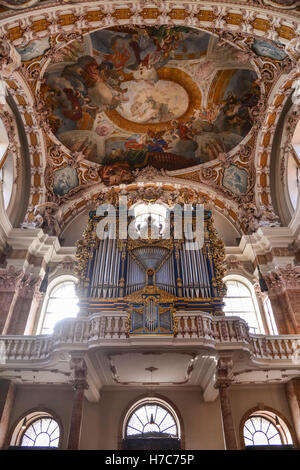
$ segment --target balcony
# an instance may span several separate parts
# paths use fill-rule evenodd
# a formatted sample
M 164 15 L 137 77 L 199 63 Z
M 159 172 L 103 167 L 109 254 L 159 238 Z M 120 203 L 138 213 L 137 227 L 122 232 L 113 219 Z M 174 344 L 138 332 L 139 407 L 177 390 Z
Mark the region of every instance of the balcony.
M 52 335 L 29 336 L 16 336 L 10 335 L 0 337 L 0 377 L 20 378 L 21 383 L 36 381 L 40 383 L 69 383 L 71 376 L 69 364 L 71 356 L 81 356 L 87 360 L 89 371 L 90 399 L 95 402 L 102 386 L 127 385 L 125 386 L 145 385 L 145 371 L 149 361 L 156 361 L 160 368 L 156 381 L 158 386 L 174 384 L 200 387 L 209 402 L 215 395 L 213 389 L 216 361 L 221 354 L 231 354 L 234 363 L 233 382 L 237 384 L 257 383 L 284 382 L 298 375 L 300 360 L 300 335 L 288 335 L 270 336 L 250 334 L 246 322 L 238 317 L 214 317 L 206 313 L 178 311 L 175 317 L 177 329 L 174 335 L 146 335 L 130 336 L 128 332 L 128 317 L 126 312 L 103 312 L 89 316 L 63 320 L 56 325 Z M 133 366 L 133 361 L 137 361 L 140 368 Z M 173 371 L 168 378 L 168 372 L 173 366 Z
M 245 321 L 238 317 L 213 317 L 209 314 L 180 312 L 176 313 L 177 326 L 177 332 L 172 336 L 141 335 L 137 337 L 130 337 L 128 333 L 128 318 L 126 313 L 110 313 L 102 312 L 85 317 L 63 320 L 57 324 L 52 335 L 22 336 L 9 335 L 0 337 L 0 352 L 1 364 L 5 365 L 29 361 L 47 362 L 55 352 L 62 350 L 79 351 L 87 351 L 92 348 L 110 345 L 115 347 L 127 345 L 167 344 L 175 347 L 184 344 L 202 345 L 213 350 L 220 351 L 243 349 L 248 351 L 254 361 L 267 360 L 277 360 L 295 363 L 300 360 L 300 335 L 286 335 L 270 336 L 251 334 Z

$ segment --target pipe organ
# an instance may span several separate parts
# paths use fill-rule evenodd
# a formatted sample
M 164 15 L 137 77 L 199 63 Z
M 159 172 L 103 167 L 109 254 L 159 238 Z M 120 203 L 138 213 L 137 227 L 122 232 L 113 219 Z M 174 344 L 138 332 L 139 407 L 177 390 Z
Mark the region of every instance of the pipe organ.
M 79 294 L 81 311 L 88 315 L 100 310 L 127 310 L 129 318 L 129 335 L 148 334 L 173 334 L 177 332 L 173 314 L 178 310 L 201 310 L 215 315 L 222 314 L 224 287 L 222 280 L 224 273 L 224 246 L 214 230 L 211 211 L 204 211 L 204 244 L 194 243 L 192 250 L 183 232 L 181 239 L 175 238 L 174 221 L 172 217 L 172 207 L 170 207 L 168 220 L 169 236 L 165 238 L 163 218 L 149 210 L 140 224 L 141 216 L 128 215 L 125 220 L 127 228 L 135 224 L 136 237 L 121 237 L 118 225 L 120 218 L 119 209 L 116 203 L 114 223 L 116 227 L 114 238 L 109 236 L 109 229 L 101 239 L 97 234 L 97 224 L 104 219 L 105 215 L 98 216 L 96 211 L 90 211 L 88 223 L 82 239 L 77 242 L 77 274 L 79 278 Z M 192 225 L 195 221 L 196 212 L 192 210 Z M 154 206 L 159 209 L 159 202 Z M 145 229 L 142 237 L 142 228 Z M 155 237 L 151 236 L 155 232 Z

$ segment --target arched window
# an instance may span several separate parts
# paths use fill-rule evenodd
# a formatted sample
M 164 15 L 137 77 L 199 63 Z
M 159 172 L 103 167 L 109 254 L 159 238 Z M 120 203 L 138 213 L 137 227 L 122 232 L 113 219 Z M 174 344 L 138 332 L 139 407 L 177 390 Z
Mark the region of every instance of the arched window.
M 47 294 L 44 303 L 44 307 L 42 311 L 41 319 L 38 331 L 41 334 L 52 334 L 55 324 L 59 321 L 65 318 L 72 318 L 76 317 L 79 310 L 77 303 L 78 303 L 78 298 L 76 294 L 75 287 L 76 285 L 74 279 L 66 279 L 59 282 L 57 280 L 53 283 L 49 285 Z
M 158 403 L 146 403 L 137 408 L 131 415 L 127 423 L 126 432 L 126 436 L 139 435 L 147 435 L 152 434 L 178 437 L 178 429 L 175 420 L 169 411 Z
M 134 229 L 138 237 L 144 238 L 148 238 L 148 230 L 151 229 L 151 238 L 159 238 L 168 228 L 168 223 L 169 211 L 164 204 L 157 203 L 151 204 L 139 203 L 131 208 L 130 214 L 134 216 Z M 133 230 L 133 227 L 130 228 Z
M 173 408 L 165 401 L 157 397 L 151 399 L 147 398 L 140 400 L 131 407 L 127 413 L 123 423 L 123 450 L 154 449 L 158 450 L 169 449 L 181 449 L 181 433 L 179 420 Z
M 263 410 L 261 411 L 257 411 L 251 414 L 246 420 L 243 427 L 243 437 L 245 446 L 260 446 L 283 445 L 292 445 L 292 439 L 289 431 L 283 420 L 275 414 L 268 411 Z
M 61 434 L 61 427 L 58 422 L 50 413 L 37 411 L 30 413 L 20 420 L 13 432 L 11 442 L 11 446 L 32 447 L 47 447 L 58 448 L 60 444 Z
M 227 293 L 224 299 L 225 304 L 224 309 L 225 316 L 238 316 L 247 322 L 251 333 L 264 333 L 258 307 L 253 289 L 249 281 L 240 276 L 238 277 L 229 276 L 224 279 L 227 289 Z
M 22 446 L 45 447 L 58 447 L 60 433 L 58 424 L 53 418 L 49 417 L 37 418 L 34 422 L 29 424 L 23 433 L 20 444 Z

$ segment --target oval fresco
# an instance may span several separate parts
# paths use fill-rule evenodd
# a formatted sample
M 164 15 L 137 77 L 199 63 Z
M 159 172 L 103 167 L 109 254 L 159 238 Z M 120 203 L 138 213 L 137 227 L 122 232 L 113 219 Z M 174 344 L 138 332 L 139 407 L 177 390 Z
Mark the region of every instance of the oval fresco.
M 56 63 L 50 62 L 45 75 L 45 83 L 41 90 L 43 98 L 51 110 L 50 125 L 54 134 L 72 152 L 83 152 L 85 158 L 99 164 L 99 174 L 106 185 L 132 182 L 134 170 L 149 165 L 159 169 L 177 170 L 211 161 L 222 157 L 240 143 L 252 128 L 251 109 L 257 104 L 260 92 L 255 71 L 249 69 L 249 62 L 241 62 L 241 51 L 230 46 L 218 45 L 218 39 L 208 33 L 185 27 L 155 27 L 121 26 L 95 32 L 69 44 L 62 49 Z
M 189 103 L 189 96 L 186 90 L 176 82 L 163 80 L 159 80 L 155 83 L 143 80 L 137 81 L 133 80 L 128 82 L 124 82 L 121 87 L 123 91 L 124 101 L 117 108 L 118 113 L 125 118 L 136 123 L 156 123 L 170 121 L 183 115 L 187 110 Z

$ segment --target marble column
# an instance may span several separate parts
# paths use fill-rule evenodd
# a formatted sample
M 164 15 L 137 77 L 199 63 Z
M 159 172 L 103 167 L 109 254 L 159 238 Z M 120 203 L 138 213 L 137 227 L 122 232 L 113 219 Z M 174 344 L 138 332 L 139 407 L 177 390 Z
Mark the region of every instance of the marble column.
M 80 445 L 80 437 L 81 431 L 83 410 L 84 400 L 84 391 L 89 387 L 86 380 L 87 374 L 87 370 L 85 362 L 82 358 L 72 358 L 70 364 L 71 369 L 73 369 L 74 373 L 74 379 L 72 382 L 74 390 L 74 394 L 72 412 L 69 435 L 68 442 L 68 450 L 78 450 Z
M 0 382 L 0 449 L 4 449 L 7 444 L 7 435 L 9 427 L 10 419 L 15 397 L 15 385 L 11 380 L 2 379 Z
M 221 411 L 225 445 L 225 450 L 237 450 L 237 444 L 230 401 L 229 392 L 229 387 L 232 381 L 232 369 L 233 365 L 231 357 L 220 357 L 218 361 L 216 375 L 216 380 L 215 387 L 219 389 L 219 394 Z
M 286 383 L 285 390 L 291 413 L 296 436 L 297 440 L 296 447 L 300 448 L 300 378 L 295 378 Z

